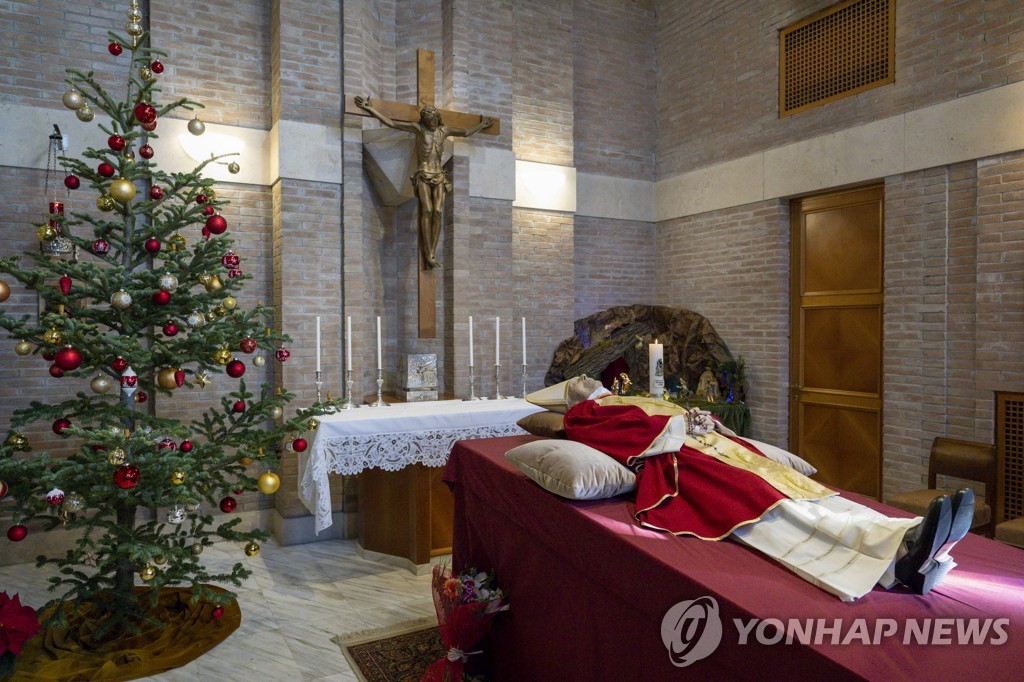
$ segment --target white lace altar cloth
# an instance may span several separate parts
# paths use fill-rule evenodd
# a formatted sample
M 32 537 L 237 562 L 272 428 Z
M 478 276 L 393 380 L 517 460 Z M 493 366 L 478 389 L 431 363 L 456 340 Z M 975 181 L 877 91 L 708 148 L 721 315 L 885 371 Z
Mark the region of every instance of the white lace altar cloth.
M 455 442 L 461 440 L 525 434 L 515 422 L 542 409 L 519 398 L 470 402 L 454 400 L 405 403 L 379 408 L 363 407 L 317 418 L 320 422 L 311 450 L 298 454 L 300 499 L 315 517 L 315 532 L 319 533 L 332 525 L 329 473 L 356 474 L 367 468 L 378 468 L 388 471 L 397 471 L 411 464 L 421 464 L 431 467 L 444 466 Z

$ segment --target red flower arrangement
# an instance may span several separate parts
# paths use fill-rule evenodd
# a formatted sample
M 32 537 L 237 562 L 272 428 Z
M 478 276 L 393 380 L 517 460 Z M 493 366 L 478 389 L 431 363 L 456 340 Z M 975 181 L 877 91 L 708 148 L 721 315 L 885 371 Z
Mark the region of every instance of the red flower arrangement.
M 33 637 L 40 631 L 41 627 L 35 610 L 30 607 L 21 605 L 18 595 L 11 597 L 5 592 L 0 592 L 0 678 L 13 675 L 14 666 L 14 658 L 20 653 L 25 642 Z
M 491 621 L 496 614 L 509 608 L 504 599 L 504 594 L 497 586 L 494 577 L 473 568 L 466 569 L 456 575 L 447 566 L 439 565 L 433 568 L 432 593 L 442 641 L 449 650 L 447 656 L 431 665 L 422 677 L 421 682 L 461 682 L 468 657 L 482 651 L 470 651 L 489 630 Z

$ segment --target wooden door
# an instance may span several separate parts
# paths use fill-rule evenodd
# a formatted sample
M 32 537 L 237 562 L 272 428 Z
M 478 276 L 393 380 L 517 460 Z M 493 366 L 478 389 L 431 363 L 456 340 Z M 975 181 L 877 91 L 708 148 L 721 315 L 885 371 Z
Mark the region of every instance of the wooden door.
M 883 185 L 797 199 L 791 203 L 792 242 L 791 325 L 790 449 L 818 468 L 816 480 L 878 499 L 881 487 L 883 242 Z

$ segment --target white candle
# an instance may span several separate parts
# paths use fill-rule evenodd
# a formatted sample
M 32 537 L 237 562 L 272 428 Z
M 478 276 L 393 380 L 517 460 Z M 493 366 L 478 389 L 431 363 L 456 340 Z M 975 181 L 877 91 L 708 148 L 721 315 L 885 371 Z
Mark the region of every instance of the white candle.
M 469 350 L 470 360 L 469 365 L 472 366 L 474 365 L 474 357 L 473 324 L 473 317 L 469 315 Z
M 649 386 L 652 397 L 663 397 L 665 384 L 663 359 L 664 347 L 655 339 L 654 343 L 649 345 Z
M 382 369 L 382 361 L 381 338 L 381 320 L 380 316 L 377 316 L 376 321 L 377 347 L 377 369 L 380 370 Z
M 346 320 L 346 370 L 352 369 L 352 319 L 349 315 Z
M 500 317 L 495 317 L 495 363 L 496 365 L 500 364 Z
M 321 371 L 321 330 L 320 326 L 321 320 L 321 316 L 316 316 L 316 370 L 317 372 Z
M 525 317 L 521 317 L 522 329 L 522 364 L 525 365 L 527 364 L 526 337 L 526 332 Z

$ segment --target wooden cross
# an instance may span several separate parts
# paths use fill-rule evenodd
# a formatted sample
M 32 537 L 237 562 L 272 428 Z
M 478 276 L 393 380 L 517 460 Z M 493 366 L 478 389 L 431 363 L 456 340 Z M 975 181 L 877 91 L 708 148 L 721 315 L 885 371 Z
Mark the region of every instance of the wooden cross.
M 434 52 L 426 50 L 417 50 L 417 104 L 410 104 L 377 100 L 373 100 L 375 106 L 379 111 L 395 121 L 415 122 L 419 120 L 421 107 L 435 104 L 435 67 Z M 418 320 L 419 338 L 436 338 L 436 269 L 427 269 L 422 253 L 423 244 L 418 244 Z M 460 128 L 470 128 L 481 121 L 481 115 L 444 110 L 439 110 L 445 125 Z M 347 96 L 346 100 L 345 113 L 365 116 L 369 114 L 356 105 L 352 96 Z M 495 135 L 500 134 L 500 121 L 495 118 L 492 126 L 480 132 Z

